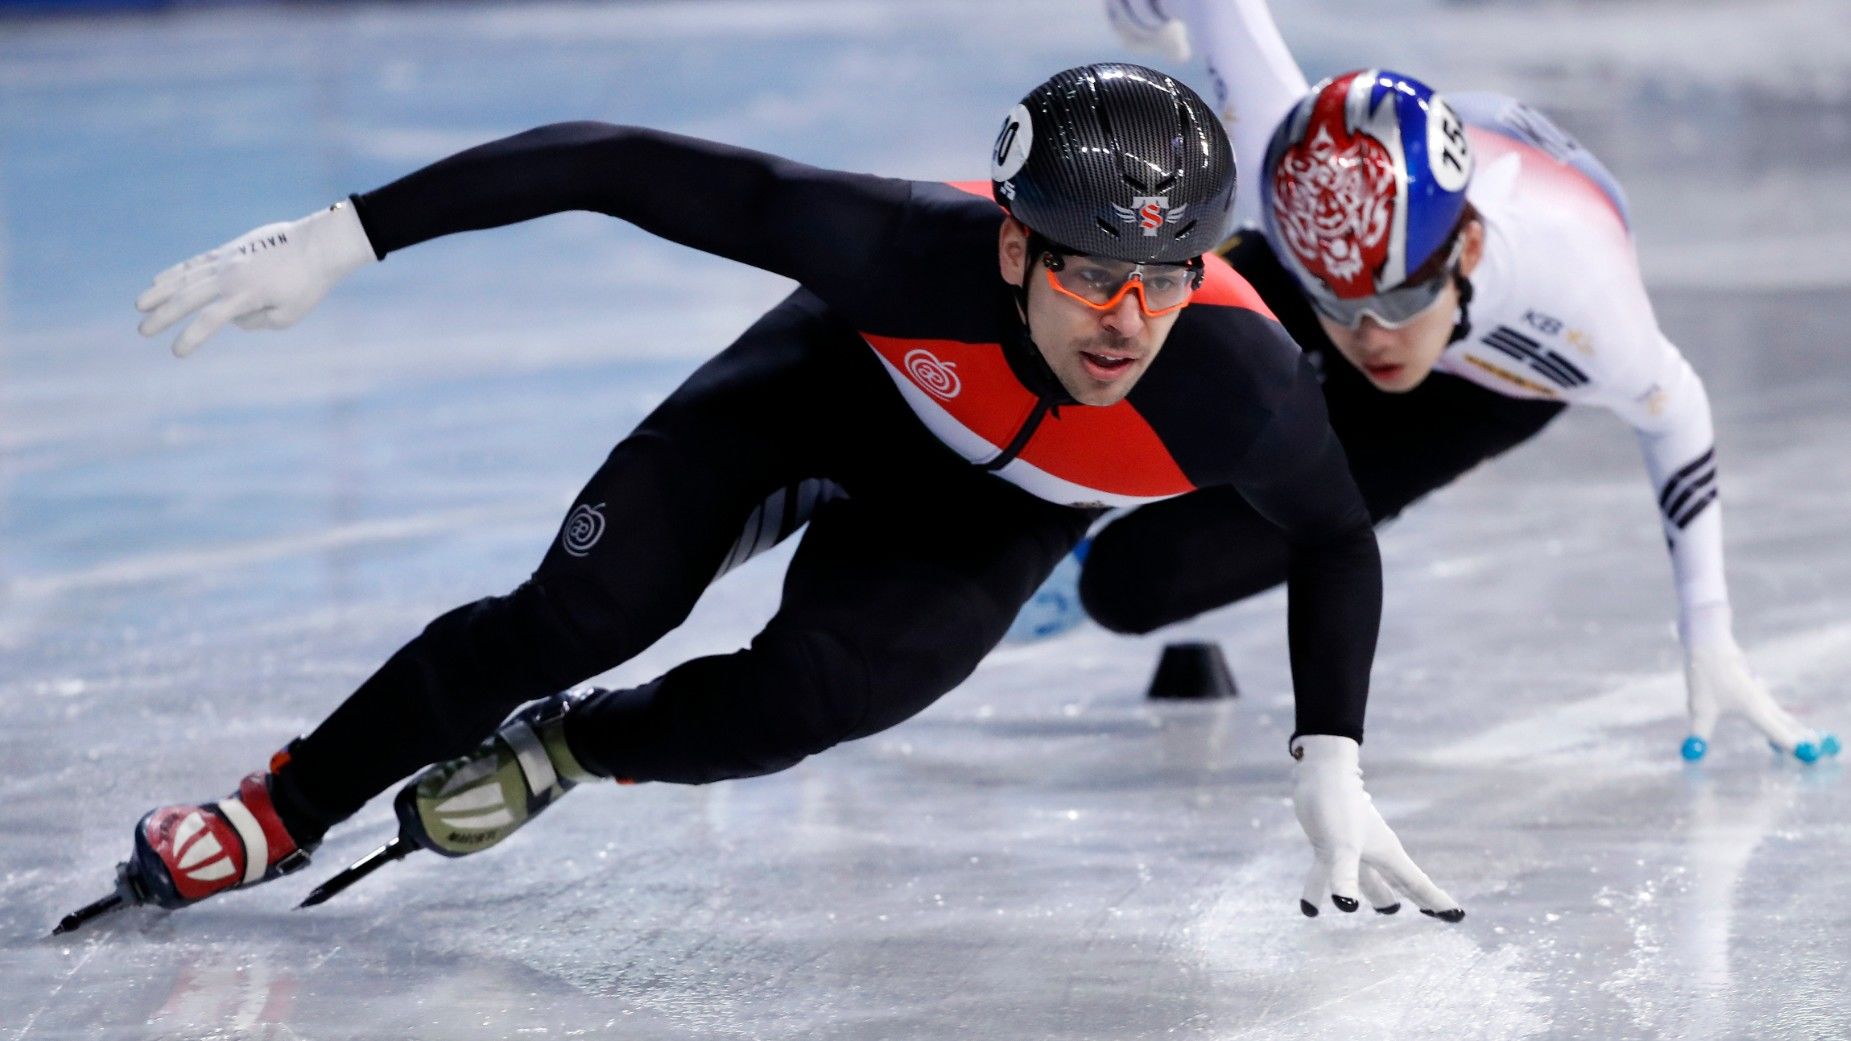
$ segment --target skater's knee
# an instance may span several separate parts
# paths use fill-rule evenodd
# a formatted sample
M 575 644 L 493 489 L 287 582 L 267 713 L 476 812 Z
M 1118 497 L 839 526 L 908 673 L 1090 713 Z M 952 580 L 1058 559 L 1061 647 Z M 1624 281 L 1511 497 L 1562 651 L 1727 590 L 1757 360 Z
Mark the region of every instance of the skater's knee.
M 795 762 L 868 732 L 870 717 L 875 715 L 872 683 L 867 655 L 850 641 L 826 629 L 770 629 L 755 640 L 748 656 L 761 674 L 765 697 L 758 700 L 763 710 L 755 713 L 747 740 L 767 762 Z M 907 684 L 904 677 L 895 676 L 895 693 Z
M 574 750 L 597 772 L 624 778 L 698 784 L 776 773 L 862 733 L 875 713 L 867 663 L 857 651 L 829 633 L 813 630 L 780 629 L 761 634 L 749 650 L 685 662 L 650 684 L 593 697 L 570 723 Z

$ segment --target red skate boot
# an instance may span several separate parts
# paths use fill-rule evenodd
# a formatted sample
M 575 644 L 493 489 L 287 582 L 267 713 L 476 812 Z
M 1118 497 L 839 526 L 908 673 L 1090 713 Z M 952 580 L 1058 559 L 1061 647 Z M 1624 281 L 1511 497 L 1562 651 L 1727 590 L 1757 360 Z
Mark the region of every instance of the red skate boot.
M 133 854 L 124 872 L 139 901 L 167 908 L 184 907 L 228 889 L 257 884 L 300 869 L 309 862 L 308 853 L 293 840 L 278 817 L 270 797 L 268 774 L 257 772 L 243 778 L 236 793 L 216 802 L 167 806 L 148 812 L 135 827 Z
M 305 848 L 293 839 L 276 812 L 270 793 L 270 774 L 258 771 L 245 777 L 234 794 L 214 802 L 165 806 L 149 812 L 135 826 L 131 859 L 118 865 L 115 891 L 63 918 L 52 935 L 64 934 L 102 915 L 131 905 L 150 904 L 170 909 L 188 906 L 219 892 L 272 879 L 307 866 L 314 843 Z M 280 753 L 274 763 L 287 762 L 286 753 Z

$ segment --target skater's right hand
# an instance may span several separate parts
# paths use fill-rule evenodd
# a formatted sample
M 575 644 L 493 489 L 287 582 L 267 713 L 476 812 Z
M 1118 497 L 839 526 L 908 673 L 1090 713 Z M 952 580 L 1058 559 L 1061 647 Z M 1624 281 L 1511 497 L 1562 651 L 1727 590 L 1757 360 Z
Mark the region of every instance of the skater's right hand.
M 1107 19 L 1128 47 L 1134 51 L 1156 53 L 1177 64 L 1187 62 L 1191 55 L 1187 26 L 1179 19 L 1173 19 L 1162 9 L 1161 0 L 1106 0 Z
M 1803 725 L 1776 702 L 1763 683 L 1751 673 L 1742 651 L 1732 638 L 1691 647 L 1686 656 L 1686 673 L 1691 732 L 1682 745 L 1682 756 L 1689 761 L 1701 760 L 1708 751 L 1711 736 L 1722 714 L 1740 714 L 1754 724 L 1777 750 L 1806 763 L 1837 757 L 1840 751 L 1840 740 L 1831 732 L 1822 732 Z
M 1301 911 L 1310 918 L 1318 915 L 1318 905 L 1327 895 L 1334 906 L 1348 913 L 1359 909 L 1359 891 L 1379 913 L 1392 914 L 1400 908 L 1400 894 L 1405 894 L 1426 914 L 1452 923 L 1463 919 L 1465 912 L 1411 860 L 1362 787 L 1358 743 L 1350 738 L 1330 735 L 1302 735 L 1292 741 L 1292 754 L 1297 761 L 1294 794 L 1295 812 L 1313 847 L 1314 860 L 1301 897 Z
M 1741 715 L 1761 731 L 1769 743 L 1780 752 L 1807 763 L 1835 758 L 1841 750 L 1837 736 L 1805 726 L 1778 704 L 1764 683 L 1753 674 L 1733 634 L 1732 611 L 1726 602 L 1708 602 L 1689 608 L 1679 616 L 1679 632 L 1685 655 L 1690 731 L 1682 746 L 1682 756 L 1689 761 L 1702 760 L 1708 752 L 1713 731 L 1722 715 Z
M 147 314 L 138 327 L 143 336 L 155 336 L 197 311 L 197 317 L 173 340 L 173 354 L 184 358 L 231 320 L 244 329 L 283 329 L 301 318 L 342 278 L 377 258 L 351 202 L 344 202 L 297 220 L 266 225 L 161 272 L 135 302 L 137 309 Z

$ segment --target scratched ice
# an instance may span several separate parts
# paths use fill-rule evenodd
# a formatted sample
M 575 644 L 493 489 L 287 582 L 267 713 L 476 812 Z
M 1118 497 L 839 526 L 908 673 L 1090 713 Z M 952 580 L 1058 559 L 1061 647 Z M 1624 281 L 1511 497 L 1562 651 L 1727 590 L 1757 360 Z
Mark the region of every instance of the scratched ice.
M 581 214 L 431 244 L 356 277 L 295 331 L 260 338 L 231 332 L 185 364 L 135 336 L 129 302 L 152 271 L 262 221 L 293 217 L 470 143 L 553 119 L 593 117 L 672 127 L 840 166 L 920 177 L 979 177 L 994 118 L 1042 73 L 1120 51 L 1090 1 L 702 3 L 696 5 L 214 8 L 143 20 L 0 22 L 0 820 L 0 1039 L 573 1037 L 678 1038 L 1845 1038 L 1851 797 L 1839 772 L 1774 760 L 1744 725 L 1722 730 L 1704 767 L 1686 768 L 1669 575 L 1631 435 L 1607 417 L 1572 415 L 1534 445 L 1439 495 L 1384 533 L 1389 599 L 1365 759 L 1376 798 L 1418 858 L 1471 910 L 1457 929 L 1412 915 L 1300 918 L 1294 906 L 1306 851 L 1285 799 L 1290 715 L 1277 595 L 1137 642 L 1087 628 L 1048 644 L 1005 650 L 919 720 L 772 778 L 718 787 L 584 791 L 500 851 L 465 861 L 407 860 L 312 913 L 290 911 L 310 883 L 291 880 L 176 915 L 133 913 L 57 944 L 42 939 L 56 916 L 102 892 L 137 815 L 158 800 L 211 796 L 322 714 L 431 615 L 522 578 L 607 446 L 693 366 L 784 291 L 778 280 L 693 255 Z M 1802 717 L 1851 726 L 1851 418 L 1842 390 L 1851 379 L 1851 45 L 1838 0 L 1529 4 L 1276 4 L 1309 72 L 1373 62 L 1404 66 L 1438 84 L 1528 95 L 1577 132 L 1628 182 L 1662 321 L 1705 376 L 1716 404 L 1738 629 L 1756 664 Z M 723 581 L 684 629 L 611 678 L 637 681 L 692 653 L 736 647 L 774 604 L 780 557 Z M 1152 706 L 1140 690 L 1159 643 L 1185 634 L 1223 641 L 1245 694 L 1221 706 Z M 326 843 L 316 878 L 387 837 L 388 812 L 376 805 Z

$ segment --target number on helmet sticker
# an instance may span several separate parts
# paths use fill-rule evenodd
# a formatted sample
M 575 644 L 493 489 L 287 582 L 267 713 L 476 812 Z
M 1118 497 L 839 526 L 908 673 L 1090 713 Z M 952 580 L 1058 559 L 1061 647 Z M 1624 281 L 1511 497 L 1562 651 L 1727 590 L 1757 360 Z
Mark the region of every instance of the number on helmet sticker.
M 1428 110 L 1428 148 L 1429 164 L 1436 182 L 1444 191 L 1455 192 L 1464 187 L 1471 173 L 1472 158 L 1463 122 L 1449 106 L 1436 98 Z
M 1018 104 L 1007 116 L 998 135 L 993 152 L 991 177 L 993 181 L 1005 181 L 1015 176 L 1026 163 L 1032 143 L 1032 122 L 1027 106 Z

